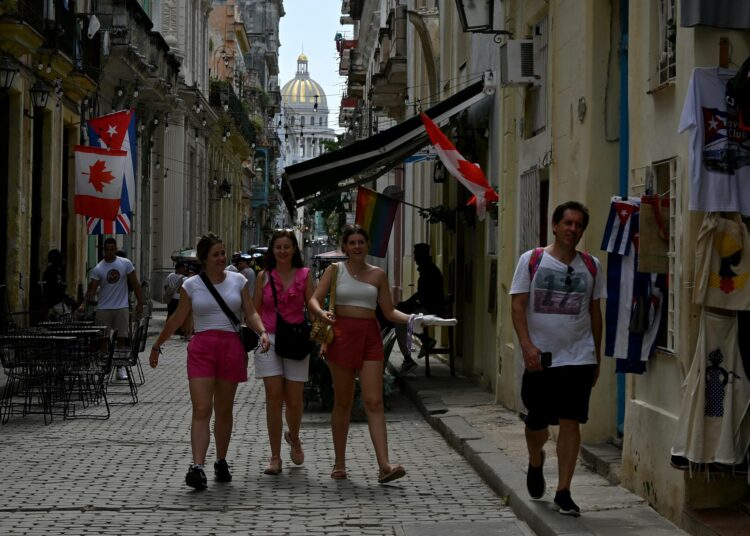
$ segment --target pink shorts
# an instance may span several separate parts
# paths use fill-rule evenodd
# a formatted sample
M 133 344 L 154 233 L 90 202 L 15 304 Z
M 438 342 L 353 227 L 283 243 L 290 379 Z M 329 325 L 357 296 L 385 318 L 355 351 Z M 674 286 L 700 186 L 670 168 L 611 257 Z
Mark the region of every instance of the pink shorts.
M 364 361 L 383 361 L 384 355 L 379 323 L 376 319 L 366 319 L 337 316 L 333 327 L 334 335 L 333 341 L 327 346 L 326 359 L 338 365 L 346 368 L 361 369 Z
M 208 330 L 195 334 L 191 339 L 187 349 L 187 365 L 188 379 L 203 378 L 214 378 L 235 383 L 247 382 L 247 356 L 242 343 L 237 333 L 219 330 Z

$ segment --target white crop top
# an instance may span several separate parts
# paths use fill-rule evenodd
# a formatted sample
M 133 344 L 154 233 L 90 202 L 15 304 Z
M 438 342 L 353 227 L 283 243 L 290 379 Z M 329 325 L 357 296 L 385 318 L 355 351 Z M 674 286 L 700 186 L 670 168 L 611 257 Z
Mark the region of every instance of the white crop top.
M 375 310 L 377 305 L 378 289 L 373 285 L 356 280 L 349 273 L 346 267 L 346 262 L 340 262 L 338 272 L 336 287 L 336 305 L 356 306 L 372 310 Z

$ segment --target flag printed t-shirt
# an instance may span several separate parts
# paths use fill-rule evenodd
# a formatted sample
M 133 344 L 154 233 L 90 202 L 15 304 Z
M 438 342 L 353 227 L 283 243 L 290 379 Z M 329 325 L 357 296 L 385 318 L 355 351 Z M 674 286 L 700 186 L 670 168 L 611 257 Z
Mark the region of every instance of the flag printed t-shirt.
M 93 269 L 90 278 L 99 281 L 99 290 L 97 304 L 97 309 L 103 310 L 127 308 L 129 306 L 128 295 L 127 276 L 134 271 L 134 267 L 130 260 L 120 257 L 116 257 L 114 261 L 110 263 L 105 260 L 100 261 Z
M 679 125 L 678 132 L 690 131 L 689 167 L 691 184 L 689 210 L 739 212 L 744 215 L 750 215 L 750 133 L 739 128 L 738 120 L 728 115 L 725 100 L 725 84 L 736 72 L 718 68 L 695 68 L 692 73 Z
M 606 298 L 605 278 L 599 260 L 594 258 L 597 269 L 597 275 L 594 289 L 594 279 L 579 254 L 569 266 L 558 260 L 548 253 L 544 254 L 532 281 L 530 281 L 529 264 L 532 251 L 526 251 L 520 258 L 515 272 L 510 291 L 510 295 L 529 293 L 529 300 L 527 310 L 527 320 L 529 333 L 532 343 L 544 352 L 552 352 L 552 366 L 596 364 L 595 350 L 589 308 L 593 292 L 593 299 Z

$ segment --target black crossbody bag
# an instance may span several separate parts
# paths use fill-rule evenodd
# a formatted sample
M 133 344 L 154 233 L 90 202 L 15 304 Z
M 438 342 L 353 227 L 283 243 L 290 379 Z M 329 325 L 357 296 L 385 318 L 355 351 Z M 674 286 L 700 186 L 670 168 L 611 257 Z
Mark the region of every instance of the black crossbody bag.
M 205 273 L 201 273 L 200 276 L 205 285 L 234 327 L 242 342 L 245 352 L 249 352 L 255 350 L 258 346 L 260 338 L 258 334 L 248 326 L 241 325 L 240 321 L 227 305 L 221 296 L 215 288 Z
M 277 296 L 274 282 L 271 271 L 269 271 L 269 282 L 272 289 L 276 311 L 275 352 L 279 357 L 295 360 L 303 360 L 311 351 L 313 347 L 313 343 L 310 339 L 311 326 L 307 319 L 300 323 L 289 323 L 284 320 L 279 312 Z

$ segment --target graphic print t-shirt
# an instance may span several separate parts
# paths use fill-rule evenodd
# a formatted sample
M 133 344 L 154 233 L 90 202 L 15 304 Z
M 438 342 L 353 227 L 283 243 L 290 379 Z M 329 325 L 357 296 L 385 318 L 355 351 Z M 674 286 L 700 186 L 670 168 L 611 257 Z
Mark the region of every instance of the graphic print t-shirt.
M 742 130 L 736 117 L 728 115 L 725 100 L 726 82 L 734 75 L 735 71 L 713 68 L 695 68 L 692 73 L 679 125 L 678 132 L 690 131 L 689 167 L 691 184 L 689 210 L 738 212 L 750 216 L 750 132 Z
M 534 345 L 544 352 L 552 352 L 552 366 L 596 364 L 595 350 L 589 310 L 590 299 L 606 298 L 605 278 L 598 260 L 594 259 L 597 269 L 596 282 L 579 254 L 569 266 L 547 253 L 544 254 L 532 281 L 530 281 L 529 264 L 532 251 L 527 251 L 520 258 L 515 272 L 510 291 L 510 295 L 529 293 L 527 316 L 529 335 Z
M 127 275 L 134 271 L 134 267 L 130 260 L 120 257 L 116 257 L 114 261 L 110 263 L 105 260 L 100 261 L 94 268 L 91 273 L 90 278 L 99 281 L 99 289 L 97 303 L 97 309 L 105 310 L 126 308 L 129 306 L 128 299 Z

